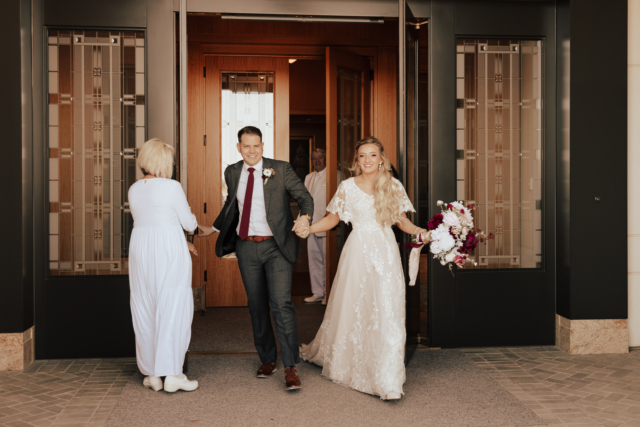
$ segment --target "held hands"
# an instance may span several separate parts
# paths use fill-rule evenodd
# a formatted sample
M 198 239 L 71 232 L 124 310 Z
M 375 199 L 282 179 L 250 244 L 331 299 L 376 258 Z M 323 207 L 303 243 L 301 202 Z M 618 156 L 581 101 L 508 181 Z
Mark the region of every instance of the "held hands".
M 212 226 L 209 226 L 198 224 L 198 227 L 199 231 L 197 235 L 199 238 L 204 237 L 206 237 L 214 233 L 215 231 Z
M 305 239 L 308 237 L 309 233 L 309 223 L 307 218 L 305 217 L 301 217 L 294 221 L 294 225 L 291 231 L 295 231 L 298 237 Z

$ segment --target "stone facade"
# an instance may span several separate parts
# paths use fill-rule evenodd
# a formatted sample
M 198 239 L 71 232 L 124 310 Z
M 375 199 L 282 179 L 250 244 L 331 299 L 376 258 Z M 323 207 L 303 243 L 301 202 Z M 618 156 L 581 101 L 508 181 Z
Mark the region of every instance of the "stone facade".
M 562 350 L 572 354 L 598 354 L 629 353 L 629 342 L 628 323 L 626 319 L 605 319 L 583 320 L 570 320 L 559 315 L 556 315 L 556 346 Z
M 32 327 L 22 333 L 14 333 L 0 334 L 0 371 L 20 370 L 25 368 L 31 364 L 34 360 L 34 333 L 35 327 Z

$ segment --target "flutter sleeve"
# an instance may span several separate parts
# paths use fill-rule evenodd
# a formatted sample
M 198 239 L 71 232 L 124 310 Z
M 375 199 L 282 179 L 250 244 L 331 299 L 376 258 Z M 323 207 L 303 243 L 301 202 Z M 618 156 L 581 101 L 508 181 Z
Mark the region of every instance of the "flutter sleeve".
M 399 213 L 408 212 L 416 212 L 407 194 L 405 189 L 402 185 L 398 180 L 394 178 L 393 181 L 395 185 L 397 194 L 399 199 Z
M 348 207 L 347 201 L 347 197 L 345 185 L 345 181 L 343 181 L 338 188 L 337 192 L 335 194 L 326 209 L 329 213 L 337 214 L 341 220 L 348 224 L 352 219 L 352 215 Z

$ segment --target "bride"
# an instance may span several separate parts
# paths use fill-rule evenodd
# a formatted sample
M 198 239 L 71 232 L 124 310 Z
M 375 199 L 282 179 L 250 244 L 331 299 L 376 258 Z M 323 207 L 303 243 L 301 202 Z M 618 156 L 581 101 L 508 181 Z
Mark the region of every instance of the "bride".
M 386 400 L 401 399 L 405 379 L 404 355 L 405 351 L 405 283 L 399 251 L 391 226 L 395 224 L 403 231 L 410 234 L 427 233 L 424 229 L 415 226 L 407 217 L 405 211 L 415 211 L 401 183 L 391 176 L 391 164 L 384 154 L 383 144 L 372 136 L 358 142 L 355 148 L 356 153 L 351 170 L 356 176 L 343 181 L 327 208 L 328 214 L 310 227 L 295 224 L 294 228 L 300 237 L 305 238 L 310 234 L 333 229 L 341 220 L 354 226 L 343 248 L 323 322 L 315 338 L 310 344 L 301 346 L 301 358 L 323 367 L 322 375 L 338 383 L 368 394 L 377 395 Z

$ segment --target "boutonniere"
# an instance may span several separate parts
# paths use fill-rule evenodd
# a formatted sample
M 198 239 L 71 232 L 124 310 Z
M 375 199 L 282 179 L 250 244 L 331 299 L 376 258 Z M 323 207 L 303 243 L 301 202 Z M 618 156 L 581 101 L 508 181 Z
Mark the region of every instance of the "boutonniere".
M 275 175 L 275 172 L 273 168 L 263 168 L 262 173 L 262 179 L 264 180 L 263 185 L 267 185 L 266 184 L 269 178 Z

